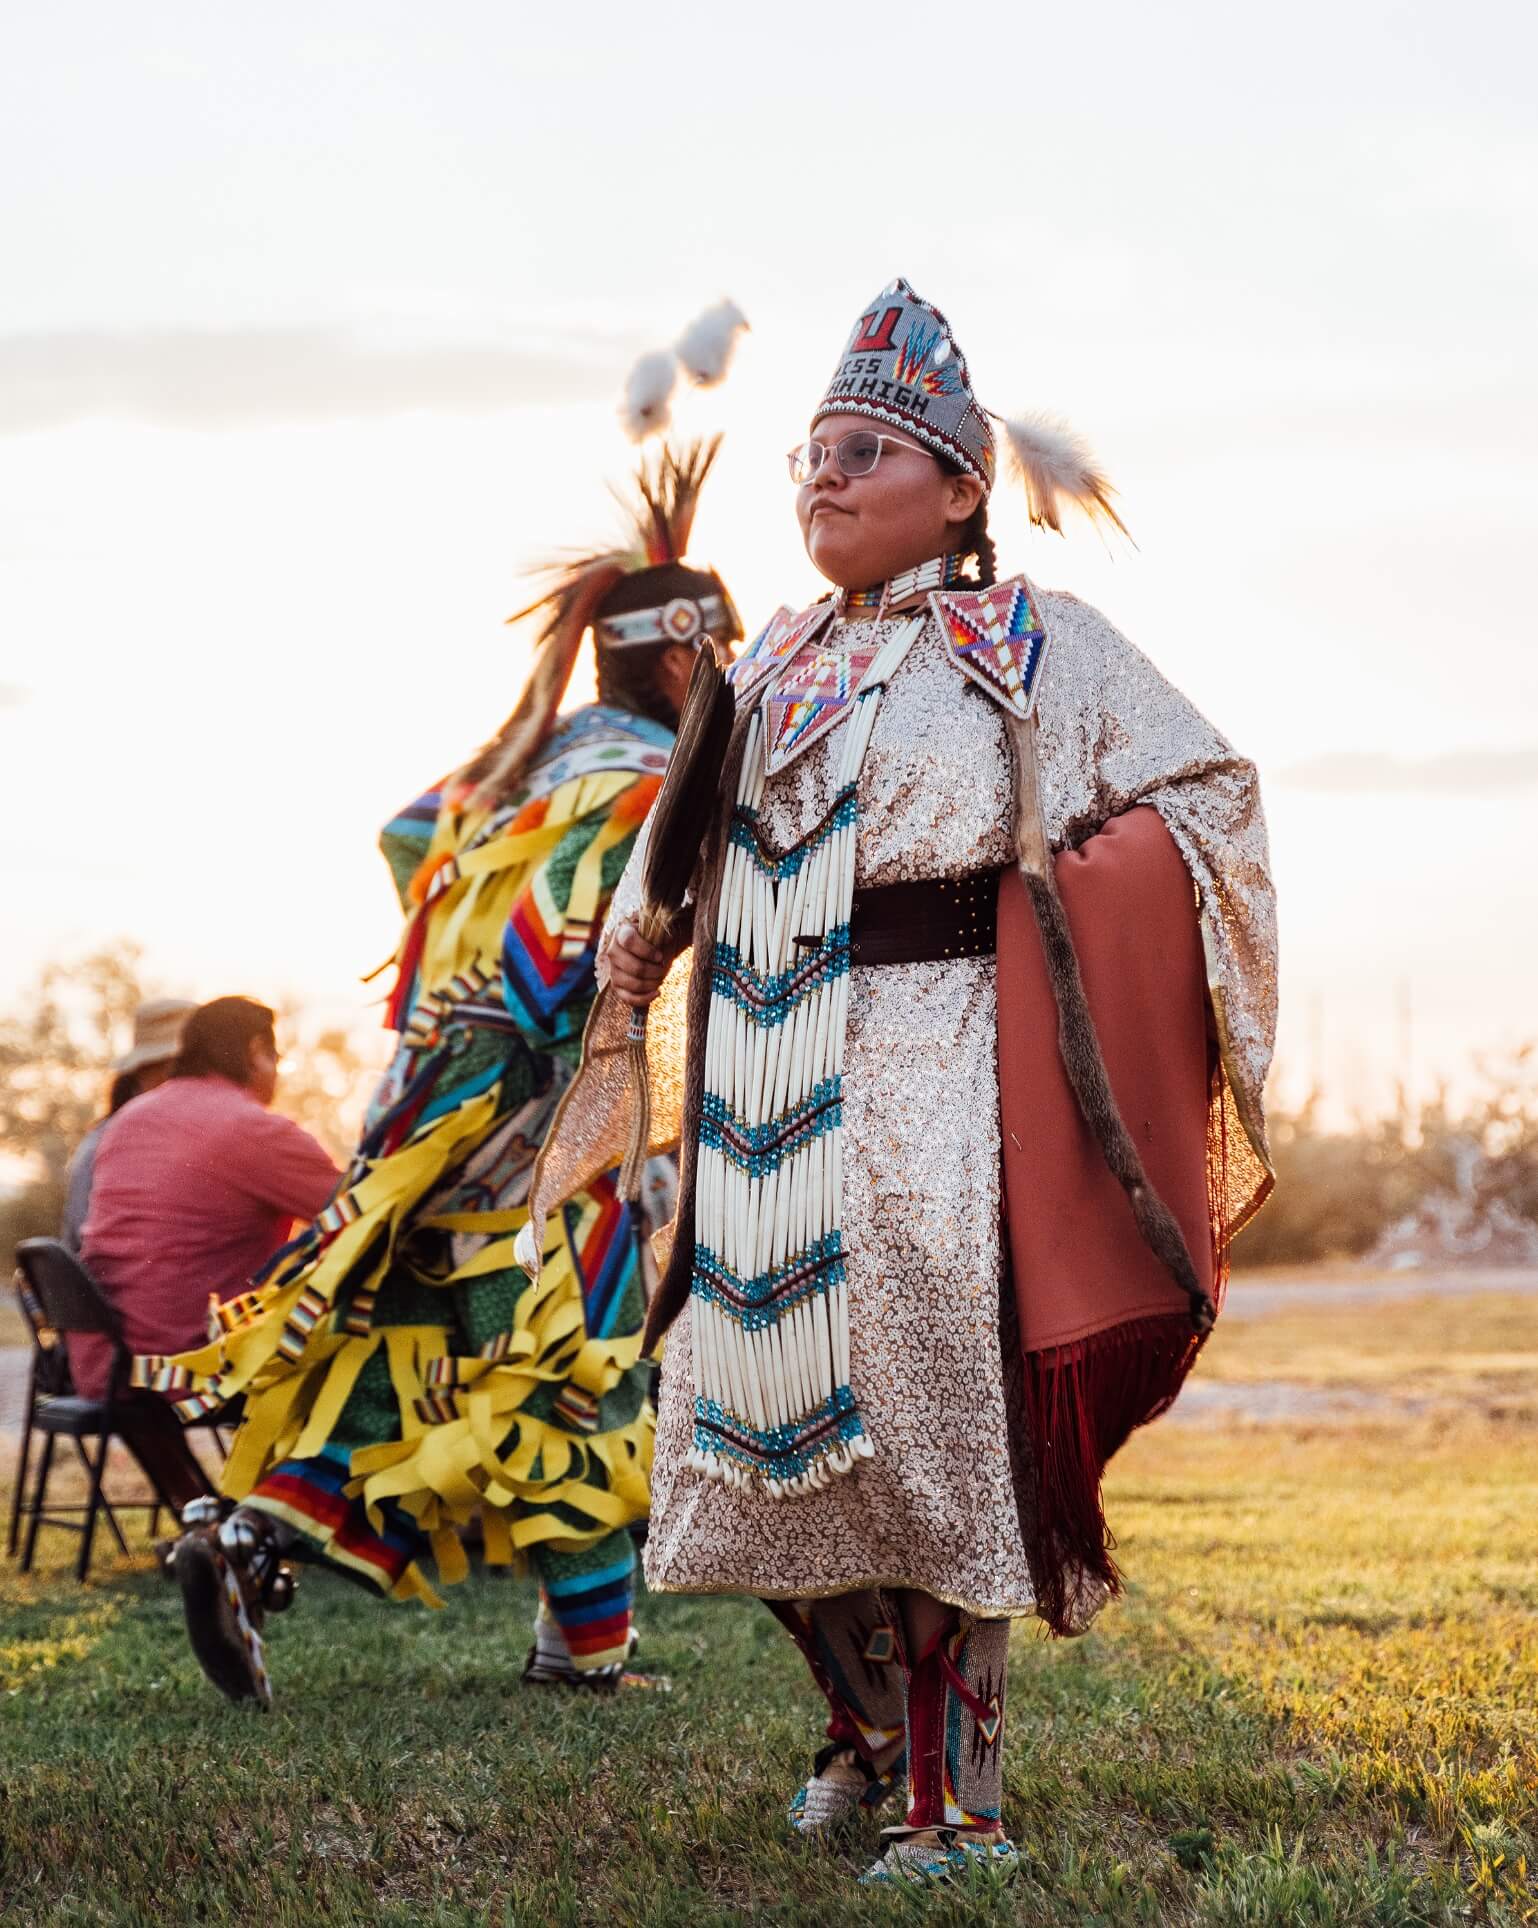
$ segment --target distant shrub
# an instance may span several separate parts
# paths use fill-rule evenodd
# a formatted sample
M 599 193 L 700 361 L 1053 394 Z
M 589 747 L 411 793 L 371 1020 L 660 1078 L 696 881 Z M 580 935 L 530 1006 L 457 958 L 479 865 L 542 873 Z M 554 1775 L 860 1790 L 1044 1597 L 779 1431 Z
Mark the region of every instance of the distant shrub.
M 1404 1105 L 1393 1118 L 1357 1121 L 1346 1130 L 1323 1125 L 1318 1093 L 1296 1109 L 1273 1109 L 1270 1121 L 1277 1187 L 1269 1203 L 1236 1242 L 1233 1255 L 1236 1265 L 1300 1264 L 1366 1255 L 1395 1227 L 1434 1200 L 1455 1200 L 1474 1217 L 1502 1208 L 1529 1224 L 1538 1224 L 1538 1048 L 1530 1044 L 1501 1058 L 1478 1061 L 1478 1082 L 1471 1098 L 1455 1110 L 1443 1092 L 1414 1111 Z

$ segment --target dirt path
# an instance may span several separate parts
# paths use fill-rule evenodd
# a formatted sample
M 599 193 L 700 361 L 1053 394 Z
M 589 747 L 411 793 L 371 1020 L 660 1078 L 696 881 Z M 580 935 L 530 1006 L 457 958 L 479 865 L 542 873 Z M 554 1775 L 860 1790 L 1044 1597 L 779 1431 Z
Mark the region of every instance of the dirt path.
M 1285 1381 L 1251 1384 L 1210 1381 L 1193 1375 L 1164 1417 L 1166 1423 L 1214 1423 L 1236 1419 L 1257 1424 L 1273 1424 L 1301 1420 L 1361 1420 L 1393 1417 L 1408 1418 L 1434 1410 L 1434 1401 L 1350 1386 L 1323 1387 Z
M 1230 1320 L 1257 1318 L 1290 1308 L 1321 1304 L 1367 1304 L 1428 1297 L 1464 1298 L 1490 1292 L 1538 1294 L 1538 1268 L 1513 1267 L 1440 1271 L 1418 1268 L 1364 1275 L 1347 1270 L 1323 1277 L 1319 1273 L 1238 1275 L 1230 1283 L 1223 1316 Z

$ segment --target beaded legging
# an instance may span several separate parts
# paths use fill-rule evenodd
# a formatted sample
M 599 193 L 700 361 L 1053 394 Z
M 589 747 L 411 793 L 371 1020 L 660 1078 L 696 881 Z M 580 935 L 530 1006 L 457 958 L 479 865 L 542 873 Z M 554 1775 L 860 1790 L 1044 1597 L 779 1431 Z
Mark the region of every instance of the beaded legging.
M 1004 1705 L 1009 1622 L 949 1612 L 919 1651 L 910 1651 L 898 1600 L 890 1594 L 868 1590 L 821 1599 L 765 1602 L 799 1646 L 829 1707 L 828 1747 L 818 1758 L 818 1770 L 837 1748 L 852 1747 L 872 1778 L 867 1802 L 879 1802 L 907 1768 L 908 1828 L 948 1826 L 988 1830 L 997 1826 L 1001 1812 Z

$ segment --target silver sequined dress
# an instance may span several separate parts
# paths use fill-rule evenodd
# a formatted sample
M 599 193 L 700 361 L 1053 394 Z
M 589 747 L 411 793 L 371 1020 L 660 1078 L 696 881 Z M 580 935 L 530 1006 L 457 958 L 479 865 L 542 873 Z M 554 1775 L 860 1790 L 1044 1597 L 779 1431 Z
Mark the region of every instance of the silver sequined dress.
M 1000 1327 L 1002 1244 L 994 960 L 984 958 L 853 969 L 845 1057 L 844 1243 L 849 1287 L 852 1386 L 876 1454 L 806 1497 L 780 1500 L 710 1480 L 688 1469 L 694 1401 L 687 1306 L 669 1333 L 663 1367 L 646 1577 L 653 1590 L 812 1597 L 876 1586 L 910 1586 L 980 1615 L 1029 1614 L 1035 1602 L 1019 1521 Z M 1077 841 L 1138 800 L 1160 809 L 1201 888 L 1226 980 L 1236 1082 L 1257 1087 L 1269 1057 L 1274 1009 L 1274 918 L 1255 772 L 1106 620 L 1068 595 L 1041 598 L 1054 645 L 1040 700 L 1044 820 L 1054 847 Z M 1012 773 L 1002 713 L 949 663 L 932 617 L 886 689 L 860 780 L 856 885 L 949 877 L 1012 860 Z M 803 836 L 828 810 L 835 788 L 842 724 L 767 783 L 760 822 L 780 847 Z M 622 881 L 611 922 L 618 924 L 635 884 Z
M 686 1308 L 669 1336 L 663 1371 L 646 1576 L 654 1589 L 807 1596 L 878 1585 L 911 1585 L 992 1615 L 1029 1612 L 1034 1599 L 1016 1515 L 1007 1436 L 999 1329 L 1001 1247 L 999 1123 L 992 958 L 853 969 L 845 1057 L 844 1243 L 848 1258 L 851 1379 L 876 1456 L 814 1495 L 779 1502 L 686 1472 L 694 1402 Z M 1009 861 L 1011 777 L 1002 713 L 952 670 L 929 623 L 884 693 L 858 789 L 857 887 L 957 875 Z M 839 728 L 766 784 L 760 819 L 764 834 L 782 849 L 807 834 L 832 806 L 842 737 Z M 869 623 L 825 638 L 869 638 Z

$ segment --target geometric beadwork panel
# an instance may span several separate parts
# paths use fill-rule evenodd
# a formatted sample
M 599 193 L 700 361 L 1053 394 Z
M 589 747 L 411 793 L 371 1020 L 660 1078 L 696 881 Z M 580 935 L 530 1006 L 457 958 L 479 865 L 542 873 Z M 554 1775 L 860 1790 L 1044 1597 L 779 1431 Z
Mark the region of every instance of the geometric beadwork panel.
M 878 655 L 878 644 L 834 650 L 805 647 L 765 698 L 765 773 L 774 776 L 837 725 L 859 691 L 863 677 Z
M 727 674 L 740 702 L 745 694 L 762 686 L 771 674 L 783 668 L 800 647 L 834 615 L 834 605 L 830 601 L 813 605 L 798 613 L 781 606 L 759 636 L 729 668 Z
M 1031 715 L 1047 639 L 1030 585 L 1023 576 L 977 591 L 938 591 L 931 595 L 931 602 L 949 652 L 958 667 L 997 701 L 1019 717 Z

